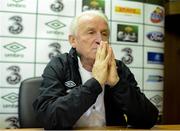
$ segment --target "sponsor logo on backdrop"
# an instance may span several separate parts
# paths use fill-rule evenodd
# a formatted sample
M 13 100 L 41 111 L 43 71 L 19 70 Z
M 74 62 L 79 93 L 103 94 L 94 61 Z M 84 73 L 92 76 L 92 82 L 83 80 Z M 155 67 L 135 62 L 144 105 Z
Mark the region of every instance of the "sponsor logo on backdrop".
M 163 76 L 159 75 L 148 75 L 148 77 L 147 81 L 150 82 L 162 82 L 163 80 Z
M 163 100 L 162 96 L 158 95 L 156 95 L 152 97 L 151 96 L 150 101 L 152 101 L 158 109 L 162 107 L 162 104 L 161 104 Z
M 6 101 L 6 103 L 3 103 L 2 107 L 4 108 L 2 109 L 6 109 L 8 108 L 15 109 L 13 108 L 17 109 L 18 107 L 18 103 L 17 105 L 18 101 L 18 94 L 17 94 L 13 92 L 10 93 L 5 95 L 1 97 L 2 99 Z
M 61 12 L 63 10 L 64 6 L 64 3 L 63 5 L 62 0 L 55 0 L 54 3 L 53 2 L 50 6 L 50 9 L 55 12 Z
M 10 85 L 15 85 L 19 83 L 21 81 L 20 68 L 19 66 L 11 66 L 6 69 L 12 73 L 9 74 L 11 75 L 6 78 L 7 83 L 12 84 Z
M 5 57 L 11 57 L 16 58 L 20 57 L 23 58 L 24 56 L 24 54 L 16 54 L 22 50 L 26 49 L 26 47 L 16 42 L 13 42 L 4 46 L 3 47 L 11 52 L 13 53 L 11 53 L 5 54 Z
M 105 0 L 83 0 L 82 3 L 82 11 L 91 10 L 98 10 L 103 12 L 104 14 L 105 12 Z
M 65 24 L 61 22 L 58 20 L 52 20 L 54 21 L 47 22 L 46 25 L 55 30 L 57 30 L 61 28 L 65 27 Z
M 61 47 L 60 43 L 56 42 L 53 43 L 49 44 L 51 45 L 47 45 L 51 48 L 52 48 L 52 52 L 51 52 L 48 54 L 49 58 L 50 59 L 51 59 L 55 56 L 61 54 L 61 50 L 60 52 L 61 48 Z
M 61 34 L 59 35 L 64 35 L 64 32 L 57 31 L 60 29 L 65 27 L 66 25 L 58 20 L 55 20 L 45 23 L 45 25 L 51 28 L 52 29 L 53 29 L 53 31 L 51 30 L 46 32 L 49 34 L 57 34 L 55 35 L 59 34 L 57 35 Z
M 122 58 L 122 60 L 121 58 L 122 62 L 128 65 L 132 63 L 133 62 L 132 49 L 130 48 L 124 48 L 123 47 L 122 52 L 125 52 L 125 54 Z
M 156 8 L 151 14 L 151 22 L 154 23 L 159 23 L 163 21 L 164 19 L 164 13 L 163 9 L 162 9 L 158 7 L 156 7 Z
M 1 97 L 3 99 L 11 103 L 12 104 L 17 103 L 18 99 L 18 94 L 17 94 L 13 92 L 8 94 L 7 94 Z
M 23 0 L 10 0 L 14 3 L 7 3 L 7 7 L 12 7 L 21 8 L 25 8 L 27 6 L 21 3 Z
M 163 53 L 155 52 L 147 52 L 147 59 L 149 64 L 163 64 L 164 60 L 164 54 Z
M 164 40 L 164 34 L 161 32 L 156 32 L 158 31 L 154 32 L 150 32 L 146 35 L 149 40 L 156 42 L 163 42 Z
M 8 129 L 12 129 L 19 128 L 19 121 L 17 117 L 13 116 L 9 117 L 4 121 L 9 123 L 7 127 L 5 128 Z
M 117 24 L 117 41 L 128 42 L 133 42 L 137 43 L 138 41 L 138 26 L 127 25 Z
M 128 7 L 124 7 L 120 5 L 115 5 L 115 9 L 114 7 L 116 13 L 121 13 L 129 15 L 139 15 L 139 17 L 142 13 L 141 14 L 141 9 L 139 8 Z
M 8 29 L 9 29 L 9 32 L 16 35 L 16 34 L 20 34 L 23 30 L 22 19 L 20 16 L 12 16 L 14 17 L 10 17 L 9 20 L 14 22 L 11 24 L 13 25 L 10 25 Z

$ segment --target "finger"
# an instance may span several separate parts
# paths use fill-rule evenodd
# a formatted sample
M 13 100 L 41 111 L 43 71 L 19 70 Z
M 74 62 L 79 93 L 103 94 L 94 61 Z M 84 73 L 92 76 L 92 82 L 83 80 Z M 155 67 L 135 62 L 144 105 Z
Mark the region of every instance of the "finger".
M 109 48 L 111 48 L 108 42 L 106 42 L 107 46 L 107 54 L 111 49 Z M 110 65 L 112 57 L 112 54 L 111 57 L 108 63 Z
M 103 42 L 105 41 L 101 41 L 102 48 L 100 56 L 101 61 L 102 60 L 104 60 L 106 56 L 106 49 L 107 51 L 106 47 L 107 48 L 105 43 Z
M 113 52 L 112 48 L 108 43 L 107 47 L 108 45 L 108 52 L 112 53 L 111 54 L 111 57 L 109 61 L 110 63 L 113 59 Z
M 102 44 L 100 42 L 100 46 L 97 48 L 96 55 L 96 60 L 99 60 L 100 58 L 102 48 Z
M 110 46 L 108 49 L 107 57 L 106 55 L 105 62 L 108 63 L 109 63 L 110 59 L 111 61 L 112 53 L 112 48 Z
M 112 58 L 115 59 L 115 56 L 113 50 L 112 51 Z
M 107 41 L 102 41 L 103 45 L 102 56 L 103 61 L 106 57 L 108 52 L 108 50 L 109 46 Z
M 111 65 L 116 67 L 116 65 L 115 56 L 113 51 L 112 49 L 112 54 Z

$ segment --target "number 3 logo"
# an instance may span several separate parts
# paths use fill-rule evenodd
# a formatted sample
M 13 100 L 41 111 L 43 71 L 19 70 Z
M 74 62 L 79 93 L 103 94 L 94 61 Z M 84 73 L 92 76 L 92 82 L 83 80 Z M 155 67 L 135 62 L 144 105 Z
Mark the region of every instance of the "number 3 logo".
M 20 73 L 19 75 L 20 69 L 18 66 L 12 66 L 8 67 L 7 71 L 8 70 L 12 71 L 10 76 L 7 77 L 7 82 L 12 85 L 18 84 L 20 82 L 21 78 Z
M 23 28 L 22 23 L 21 25 L 22 19 L 22 18 L 18 16 L 14 16 L 9 19 L 13 21 L 14 21 L 13 26 L 12 24 L 9 28 L 9 32 L 13 34 L 18 34 L 22 32 Z
M 63 10 L 64 6 L 61 0 L 56 0 L 55 3 L 51 4 L 50 9 L 51 7 L 51 10 L 55 12 L 59 12 Z
M 122 62 L 124 62 L 126 64 L 131 64 L 133 62 L 132 49 L 130 48 L 125 48 L 121 50 L 126 53 L 124 57 L 122 57 Z

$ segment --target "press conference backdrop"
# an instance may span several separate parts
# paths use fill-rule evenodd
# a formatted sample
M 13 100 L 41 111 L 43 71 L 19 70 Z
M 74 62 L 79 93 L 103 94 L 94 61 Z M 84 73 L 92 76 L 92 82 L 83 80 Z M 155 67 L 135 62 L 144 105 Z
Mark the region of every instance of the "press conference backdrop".
M 68 28 L 73 17 L 86 10 L 91 10 L 93 9 L 103 11 L 108 17 L 111 30 L 111 35 L 110 40 L 115 53 L 116 58 L 122 60 L 131 70 L 135 75 L 137 81 L 141 89 L 152 102 L 160 111 L 159 119 L 163 113 L 162 109 L 163 101 L 163 78 L 164 46 L 164 10 L 162 1 L 154 0 L 149 0 L 145 1 L 141 0 L 0 0 L 0 128 L 18 128 L 18 92 L 21 81 L 30 77 L 41 76 L 43 69 L 53 56 L 69 51 L 70 45 L 67 38 Z

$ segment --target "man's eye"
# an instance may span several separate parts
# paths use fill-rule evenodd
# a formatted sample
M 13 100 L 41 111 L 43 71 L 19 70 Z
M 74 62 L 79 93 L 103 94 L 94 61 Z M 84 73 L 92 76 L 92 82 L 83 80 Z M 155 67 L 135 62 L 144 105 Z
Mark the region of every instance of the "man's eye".
M 89 31 L 88 34 L 94 34 L 94 31 Z
M 103 36 L 108 36 L 108 33 L 102 33 Z

